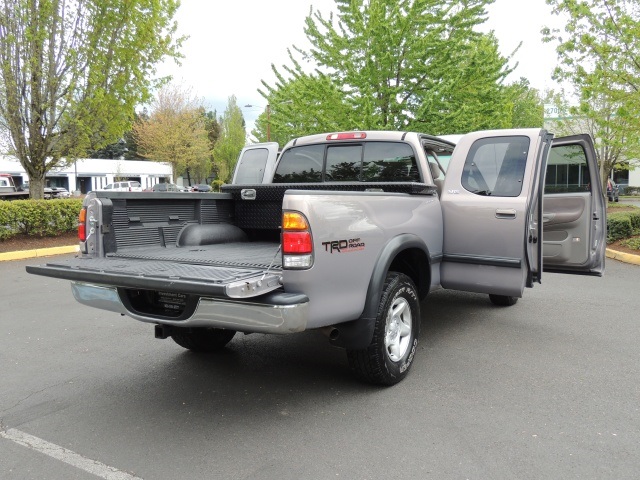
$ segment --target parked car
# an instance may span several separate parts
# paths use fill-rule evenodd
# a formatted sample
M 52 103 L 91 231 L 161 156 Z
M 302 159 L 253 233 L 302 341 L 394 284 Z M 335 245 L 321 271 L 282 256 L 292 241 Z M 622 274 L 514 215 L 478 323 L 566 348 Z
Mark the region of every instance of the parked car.
M 101 190 L 110 191 L 120 191 L 139 192 L 143 191 L 141 184 L 137 181 L 123 181 L 119 182 L 115 182 L 107 185 Z
M 213 189 L 208 185 L 204 184 L 198 184 L 193 186 L 191 191 L 194 192 L 209 192 Z
M 618 185 L 612 180 L 610 178 L 607 182 L 607 196 L 609 201 L 618 202 L 619 200 L 619 189 Z
M 177 185 L 172 183 L 157 183 L 159 184 L 156 184 L 152 187 L 151 191 L 156 192 L 176 192 L 180 191 Z
M 62 187 L 52 187 L 51 189 L 50 198 L 68 198 L 70 197 L 70 193 L 69 191 Z

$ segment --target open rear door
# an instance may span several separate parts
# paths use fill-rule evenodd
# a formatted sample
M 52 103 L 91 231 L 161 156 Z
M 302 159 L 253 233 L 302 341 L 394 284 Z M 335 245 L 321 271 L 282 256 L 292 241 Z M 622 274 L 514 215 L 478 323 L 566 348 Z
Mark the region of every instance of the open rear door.
M 443 256 L 441 270 L 441 285 L 445 288 L 491 294 L 521 297 L 525 286 L 532 286 L 534 281 L 540 281 L 542 262 L 542 246 L 540 227 L 542 216 L 540 206 L 542 199 L 541 191 L 546 159 L 550 148 L 552 135 L 541 129 L 515 129 L 472 133 L 462 137 L 453 153 L 447 173 L 441 198 L 444 224 Z
M 240 154 L 235 170 L 232 182 L 234 184 L 261 184 L 270 181 L 277 158 L 279 146 L 278 143 L 273 142 L 248 145 L 243 148 Z
M 544 271 L 551 272 L 594 275 L 601 276 L 604 271 L 604 263 L 606 244 L 606 204 L 602 190 L 594 147 L 589 134 L 554 139 L 547 164 L 543 207 L 543 237 L 544 241 L 543 254 Z

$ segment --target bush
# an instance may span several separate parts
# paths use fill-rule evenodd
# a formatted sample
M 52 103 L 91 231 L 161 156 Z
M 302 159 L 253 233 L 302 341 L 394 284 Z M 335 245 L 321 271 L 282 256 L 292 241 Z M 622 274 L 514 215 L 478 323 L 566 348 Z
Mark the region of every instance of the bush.
M 77 220 L 82 204 L 82 199 L 59 199 L 57 200 L 28 200 L 0 201 L 0 241 L 7 239 L 18 234 L 23 234 L 41 237 L 59 235 L 66 232 L 73 232 L 77 226 Z
M 212 191 L 215 192 L 220 192 L 221 190 L 221 186 L 225 184 L 225 182 L 221 180 L 217 179 L 215 180 L 213 180 L 210 185 L 212 187 Z
M 640 250 L 640 237 L 635 237 L 628 239 L 621 242 L 622 245 L 626 247 L 631 249 Z
M 608 215 L 607 222 L 607 243 L 611 243 L 621 239 L 628 238 L 634 235 L 640 235 L 640 212 L 617 212 Z

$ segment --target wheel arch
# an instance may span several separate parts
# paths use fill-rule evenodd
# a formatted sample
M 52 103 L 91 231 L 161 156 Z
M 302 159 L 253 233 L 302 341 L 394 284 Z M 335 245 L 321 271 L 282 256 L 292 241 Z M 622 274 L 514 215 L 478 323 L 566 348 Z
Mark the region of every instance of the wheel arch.
M 376 261 L 368 286 L 363 312 L 358 319 L 334 326 L 338 333 L 330 341 L 334 345 L 346 348 L 364 348 L 369 345 L 373 336 L 376 315 L 387 273 L 392 270 L 407 275 L 415 285 L 420 299 L 424 299 L 429 291 L 431 278 L 431 266 L 428 248 L 424 241 L 415 234 L 402 234 L 391 239 L 382 249 Z

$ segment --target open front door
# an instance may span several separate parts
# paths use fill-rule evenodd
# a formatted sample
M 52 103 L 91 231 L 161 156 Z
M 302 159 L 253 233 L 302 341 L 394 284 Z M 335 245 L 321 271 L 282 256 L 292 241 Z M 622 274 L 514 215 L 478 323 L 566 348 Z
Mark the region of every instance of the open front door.
M 539 281 L 542 262 L 542 243 L 539 239 L 542 216 L 539 206 L 542 199 L 541 188 L 545 164 L 553 136 L 541 129 L 519 129 L 470 133 L 462 138 L 453 153 L 447 173 L 441 198 L 444 226 L 443 258 L 441 268 L 441 284 L 444 288 L 517 297 L 521 297 L 525 286 L 532 286 L 533 281 Z
M 600 276 L 604 273 L 604 263 L 606 244 L 606 204 L 602 190 L 594 147 L 591 139 L 587 134 L 554 139 L 547 164 L 543 207 L 543 237 L 544 241 L 543 254 L 544 271 L 551 272 L 595 275 Z

